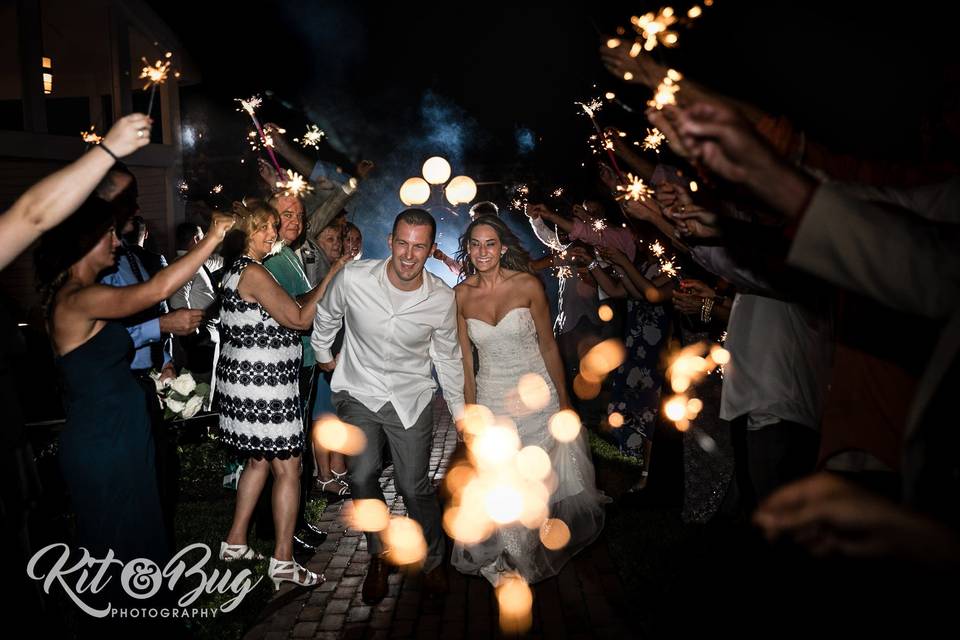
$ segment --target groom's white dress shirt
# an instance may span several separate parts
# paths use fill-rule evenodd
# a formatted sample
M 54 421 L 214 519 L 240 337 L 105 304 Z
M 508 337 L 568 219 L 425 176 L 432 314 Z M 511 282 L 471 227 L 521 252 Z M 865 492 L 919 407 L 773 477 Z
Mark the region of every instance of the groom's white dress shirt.
M 336 275 L 318 306 L 311 341 L 319 364 L 333 360 L 330 350 L 342 322 L 345 327 L 343 346 L 331 382 L 332 392 L 344 391 L 375 413 L 388 402 L 392 403 L 405 428 L 412 426 L 431 400 L 436 387 L 431 371 L 431 364 L 435 367 L 449 409 L 455 420 L 462 417 L 464 408 L 462 355 L 458 340 L 455 293 L 441 279 L 424 270 L 421 288 L 402 296 L 393 296 L 386 271 L 389 259 L 356 261 L 348 264 Z M 391 301 L 398 298 L 397 306 Z

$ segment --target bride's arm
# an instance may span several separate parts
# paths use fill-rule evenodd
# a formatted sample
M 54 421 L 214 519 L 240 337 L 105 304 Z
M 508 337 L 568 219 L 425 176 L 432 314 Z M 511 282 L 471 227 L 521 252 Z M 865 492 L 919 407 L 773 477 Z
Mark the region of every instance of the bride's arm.
M 458 292 L 457 299 L 457 310 L 458 338 L 461 348 L 464 373 L 464 400 L 465 404 L 476 404 L 476 383 L 474 375 L 473 349 L 468 335 L 466 321 L 462 313 L 462 308 L 460 302 L 460 296 Z
M 540 352 L 549 375 L 558 394 L 558 403 L 561 410 L 571 408 L 566 387 L 563 364 L 557 344 L 554 337 L 547 299 L 540 281 L 531 275 L 525 284 L 529 291 L 531 303 L 530 308 L 537 332 Z

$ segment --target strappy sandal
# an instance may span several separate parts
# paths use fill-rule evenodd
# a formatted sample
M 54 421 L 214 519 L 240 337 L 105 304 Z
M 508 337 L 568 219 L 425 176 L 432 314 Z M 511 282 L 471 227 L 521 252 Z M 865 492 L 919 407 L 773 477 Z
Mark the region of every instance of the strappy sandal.
M 219 559 L 228 562 L 239 560 L 264 560 L 264 556 L 247 545 L 231 545 L 225 542 L 221 542 Z
M 271 557 L 267 574 L 273 583 L 275 591 L 278 591 L 282 582 L 289 582 L 302 587 L 313 587 L 325 581 L 323 574 L 317 574 L 308 570 L 293 560 L 287 561 L 281 561 Z
M 320 489 L 323 492 L 340 497 L 346 497 L 350 495 L 350 487 L 346 483 L 341 481 L 337 478 L 334 478 L 324 481 L 317 479 L 317 485 Z M 341 486 L 338 491 L 327 489 L 326 486 L 333 482 L 339 482 Z

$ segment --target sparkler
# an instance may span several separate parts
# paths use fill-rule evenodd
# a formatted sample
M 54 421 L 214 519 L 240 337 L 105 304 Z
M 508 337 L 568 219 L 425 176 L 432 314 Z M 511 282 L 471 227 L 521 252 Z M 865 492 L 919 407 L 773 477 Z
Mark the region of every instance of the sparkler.
M 596 131 L 598 138 L 603 141 L 603 147 L 607 152 L 612 166 L 622 180 L 623 175 L 616 161 L 613 151 L 613 146 L 612 141 L 608 140 L 606 136 L 596 120 L 595 115 L 597 110 L 596 105 L 599 99 L 592 99 L 589 103 L 575 102 L 575 104 L 580 105 L 585 113 L 589 118 Z M 599 104 L 602 106 L 602 102 Z
M 607 224 L 605 220 L 601 219 L 597 219 L 593 221 L 592 226 L 593 230 L 598 232 L 602 234 L 603 231 L 607 228 Z
M 676 46 L 678 39 L 678 34 L 670 29 L 678 20 L 672 7 L 663 7 L 656 14 L 649 12 L 641 16 L 632 16 L 630 21 L 639 38 L 637 44 L 643 39 L 643 50 L 650 51 L 660 44 L 669 47 Z
M 95 132 L 96 126 L 92 124 L 88 131 L 82 131 L 80 134 L 82 139 L 84 143 L 91 144 L 98 144 L 102 141 L 102 137 Z
M 278 181 L 276 184 L 277 188 L 283 189 L 283 194 L 289 196 L 301 197 L 305 193 L 312 191 L 312 186 L 298 173 L 288 169 L 285 173 L 287 180 L 283 181 Z
M 662 257 L 665 251 L 664 247 L 660 243 L 659 241 L 655 241 L 649 245 L 650 251 L 658 258 Z
M 660 110 L 667 105 L 676 105 L 676 94 L 680 88 L 678 83 L 682 79 L 682 75 L 673 69 L 669 69 L 666 76 L 661 80 L 653 97 L 646 105 Z
M 646 185 L 642 179 L 629 172 L 626 177 L 628 181 L 625 185 L 618 183 L 616 190 L 623 193 L 616 198 L 619 199 L 639 201 L 645 201 L 647 197 L 652 196 L 654 192 L 651 188 Z
M 218 194 L 222 193 L 223 189 L 223 185 L 221 184 L 215 184 L 211 189 L 210 193 L 213 194 Z
M 316 149 L 321 139 L 325 136 L 325 132 L 321 130 L 315 125 L 308 125 L 307 131 L 301 139 L 294 138 L 294 142 L 300 142 L 303 147 L 312 147 Z
M 151 115 L 153 102 L 157 86 L 165 82 L 171 65 L 170 59 L 172 55 L 171 51 L 165 54 L 165 60 L 157 60 L 152 66 L 145 57 L 140 58 L 144 64 L 144 66 L 138 79 L 146 80 L 142 90 L 146 90 L 148 86 L 151 90 L 148 105 L 147 116 Z
M 240 103 L 240 108 L 248 114 L 253 122 L 262 143 L 277 172 L 278 176 L 284 175 L 284 171 L 281 168 L 273 151 L 272 138 L 268 144 L 268 139 L 256 115 L 255 110 L 262 104 L 262 100 L 259 96 L 255 95 L 246 100 L 240 99 L 234 99 Z
M 659 154 L 659 146 L 666 140 L 665 135 L 656 128 L 651 129 L 647 127 L 647 134 L 642 145 L 644 150 L 652 150 Z

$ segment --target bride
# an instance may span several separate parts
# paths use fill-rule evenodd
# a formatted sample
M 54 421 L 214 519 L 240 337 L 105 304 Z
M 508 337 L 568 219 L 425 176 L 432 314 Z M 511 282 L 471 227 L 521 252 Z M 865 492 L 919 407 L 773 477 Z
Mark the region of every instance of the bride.
M 594 540 L 600 533 L 604 520 L 603 503 L 608 500 L 595 487 L 594 470 L 583 432 L 571 442 L 559 442 L 549 433 L 548 422 L 556 412 L 570 408 L 559 351 L 554 338 L 544 287 L 529 268 L 529 256 L 511 230 L 494 214 L 477 217 L 461 236 L 458 255 L 464 280 L 455 287 L 458 311 L 459 338 L 463 354 L 466 403 L 485 405 L 494 415 L 513 417 L 522 446 L 539 445 L 549 456 L 557 481 L 549 500 L 550 517 L 561 520 L 570 528 L 570 541 L 560 549 L 550 550 L 540 542 L 540 531 L 515 523 L 501 528 L 477 544 L 455 544 L 451 564 L 463 573 L 484 575 L 495 587 L 504 574 L 520 574 L 529 584 L 558 574 L 568 559 Z M 532 372 L 544 379 L 551 395 L 545 408 L 528 414 L 518 409 L 515 392 L 521 377 Z M 473 346 L 478 350 L 479 370 L 474 375 Z

